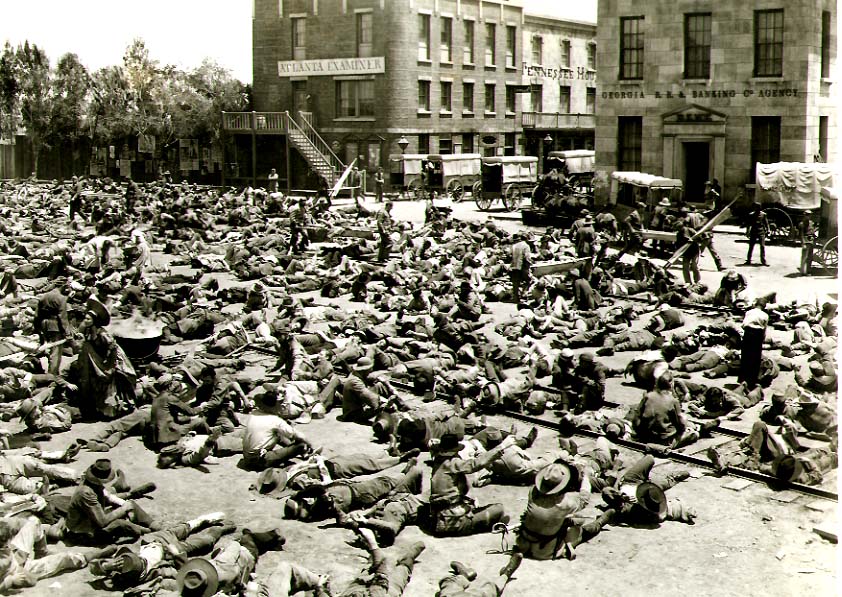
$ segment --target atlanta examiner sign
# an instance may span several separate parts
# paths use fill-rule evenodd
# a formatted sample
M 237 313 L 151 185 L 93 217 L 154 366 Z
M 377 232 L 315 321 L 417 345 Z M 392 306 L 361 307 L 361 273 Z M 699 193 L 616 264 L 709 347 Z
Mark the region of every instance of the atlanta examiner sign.
M 289 61 L 278 61 L 278 77 L 334 75 L 359 75 L 385 73 L 385 57 L 368 57 L 366 58 L 344 58 Z

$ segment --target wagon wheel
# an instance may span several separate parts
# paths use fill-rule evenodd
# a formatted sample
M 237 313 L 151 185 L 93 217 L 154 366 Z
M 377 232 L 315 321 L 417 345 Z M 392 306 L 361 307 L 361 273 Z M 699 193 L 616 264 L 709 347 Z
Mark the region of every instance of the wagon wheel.
M 492 201 L 491 199 L 484 196 L 481 182 L 477 181 L 472 188 L 472 195 L 477 206 L 481 211 L 486 211 L 490 208 Z
M 464 188 L 462 184 L 459 180 L 455 179 L 449 182 L 447 186 L 446 191 L 448 195 L 452 201 L 457 202 L 461 201 L 464 195 Z
M 838 269 L 838 235 L 826 241 L 816 255 L 817 260 L 822 264 L 825 269 L 830 270 Z
M 792 220 L 788 213 L 781 209 L 772 207 L 766 210 L 766 214 L 770 228 L 769 238 L 770 242 L 783 242 L 789 240 L 791 237 L 793 226 Z
M 505 189 L 503 200 L 504 205 L 508 211 L 514 211 L 519 208 L 522 200 L 522 196 L 520 188 L 512 184 Z
M 408 188 L 408 192 L 410 196 L 417 200 L 421 201 L 425 200 L 426 196 L 426 192 L 421 183 L 419 179 L 413 179 L 409 184 Z

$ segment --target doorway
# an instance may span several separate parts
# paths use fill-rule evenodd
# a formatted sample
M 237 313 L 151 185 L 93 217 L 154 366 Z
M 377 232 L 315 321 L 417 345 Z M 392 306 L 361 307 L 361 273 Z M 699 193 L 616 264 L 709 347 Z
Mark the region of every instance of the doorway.
M 708 179 L 710 168 L 710 142 L 683 142 L 684 154 L 684 195 L 685 201 L 699 203 L 704 201 L 704 184 Z
M 310 111 L 310 95 L 308 94 L 306 81 L 292 81 L 293 103 L 293 117 L 298 123 L 302 118 L 312 125 L 312 114 Z

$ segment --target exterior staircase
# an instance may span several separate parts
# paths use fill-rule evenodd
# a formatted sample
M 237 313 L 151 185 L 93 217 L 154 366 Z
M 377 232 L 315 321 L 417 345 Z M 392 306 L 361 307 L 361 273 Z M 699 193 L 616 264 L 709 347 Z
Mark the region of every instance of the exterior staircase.
M 303 118 L 298 122 L 287 113 L 288 138 L 290 143 L 304 158 L 312 169 L 327 181 L 327 187 L 333 187 L 341 175 L 346 171 L 346 167 L 307 120 Z

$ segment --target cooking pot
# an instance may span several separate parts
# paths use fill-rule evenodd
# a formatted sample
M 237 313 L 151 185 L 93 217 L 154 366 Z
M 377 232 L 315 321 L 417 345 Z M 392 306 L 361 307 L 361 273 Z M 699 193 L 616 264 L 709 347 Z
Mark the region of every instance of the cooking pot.
M 147 362 L 157 355 L 160 346 L 164 328 L 160 324 L 148 325 L 150 324 L 133 325 L 132 321 L 124 320 L 113 322 L 109 329 L 117 342 L 123 349 L 131 361 L 141 363 Z

